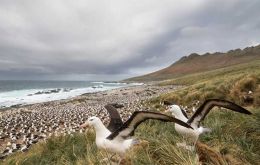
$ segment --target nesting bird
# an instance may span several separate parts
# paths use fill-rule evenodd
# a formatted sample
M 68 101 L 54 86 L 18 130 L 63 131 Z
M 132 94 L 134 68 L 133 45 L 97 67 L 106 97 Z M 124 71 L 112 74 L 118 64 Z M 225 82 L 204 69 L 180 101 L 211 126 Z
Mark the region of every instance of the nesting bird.
M 179 144 L 177 145 L 182 146 L 188 149 L 193 150 L 194 146 L 198 139 L 201 134 L 212 131 L 208 128 L 205 128 L 201 126 L 200 127 L 200 122 L 204 119 L 213 107 L 216 106 L 223 107 L 233 111 L 249 115 L 251 114 L 251 112 L 236 104 L 226 100 L 214 99 L 208 99 L 200 106 L 190 118 L 189 119 L 186 113 L 186 112 L 177 105 L 167 105 L 169 106 L 168 111 L 172 113 L 173 116 L 178 119 L 191 125 L 193 129 L 187 129 L 187 128 L 177 124 L 175 124 L 175 130 L 181 135 L 185 138 L 186 142 L 192 143 L 192 145 L 187 147 L 186 143 Z
M 143 122 L 149 119 L 159 120 L 165 122 L 174 122 L 181 125 L 186 128 L 192 128 L 187 124 L 179 120 L 169 116 L 162 114 L 153 112 L 141 111 L 137 111 L 132 114 L 132 115 L 120 128 L 115 131 L 112 132 L 107 129 L 99 118 L 94 116 L 95 117 L 90 117 L 82 127 L 86 127 L 93 126 L 96 132 L 96 144 L 98 148 L 107 150 L 108 151 L 113 153 L 117 153 L 122 157 L 131 146 L 137 142 L 134 138 L 131 138 L 134 134 L 135 129 Z

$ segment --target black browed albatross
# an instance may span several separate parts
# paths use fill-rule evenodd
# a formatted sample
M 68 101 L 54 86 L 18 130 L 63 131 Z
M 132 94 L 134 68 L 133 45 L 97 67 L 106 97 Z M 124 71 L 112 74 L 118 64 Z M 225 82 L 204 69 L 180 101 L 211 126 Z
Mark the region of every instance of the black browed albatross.
M 226 100 L 214 99 L 208 99 L 198 108 L 192 116 L 189 119 L 185 111 L 183 110 L 177 105 L 172 104 L 172 105 L 168 102 L 164 102 L 164 104 L 169 106 L 168 111 L 172 113 L 172 115 L 178 119 L 191 125 L 193 129 L 188 129 L 180 125 L 175 124 L 175 130 L 181 135 L 189 142 L 192 142 L 193 144 L 192 146 L 188 146 L 184 143 L 179 143 L 176 145 L 187 147 L 188 150 L 189 149 L 193 150 L 194 146 L 198 139 L 200 134 L 201 134 L 212 131 L 208 128 L 205 128 L 201 126 L 200 127 L 200 123 L 206 116 L 214 106 L 217 106 L 226 108 L 233 111 L 250 115 L 252 113 L 237 104 L 236 104 Z
M 183 126 L 183 127 L 190 128 L 192 129 L 190 125 L 182 121 L 170 116 L 168 116 L 164 114 L 154 112 L 142 111 L 135 111 L 132 115 L 120 128 L 113 132 L 111 132 L 107 129 L 99 118 L 95 116 L 93 117 L 88 118 L 88 120 L 80 127 L 86 127 L 93 126 L 96 132 L 96 144 L 99 149 L 104 149 L 108 151 L 113 153 L 117 153 L 121 156 L 123 156 L 128 149 L 136 142 L 134 138 L 131 138 L 134 134 L 135 129 L 143 122 L 149 119 L 153 119 L 158 120 L 165 122 L 174 122 Z

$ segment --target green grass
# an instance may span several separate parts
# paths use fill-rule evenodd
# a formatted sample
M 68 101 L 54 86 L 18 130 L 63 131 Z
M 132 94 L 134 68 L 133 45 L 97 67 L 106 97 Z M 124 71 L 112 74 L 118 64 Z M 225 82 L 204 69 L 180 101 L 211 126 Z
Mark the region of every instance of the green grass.
M 217 79 L 221 77 L 224 77 L 229 78 L 231 75 L 231 77 L 235 75 L 239 76 L 244 75 L 249 73 L 252 74 L 258 74 L 259 76 L 260 64 L 260 60 L 256 60 L 248 63 L 236 65 L 232 66 L 205 72 L 198 73 L 182 76 L 178 78 L 167 80 L 159 83 L 159 85 L 173 85 L 171 84 L 180 85 L 191 85 L 204 82 L 209 80 L 212 79 Z
M 249 96 L 254 99 L 252 104 L 256 107 L 260 106 L 260 62 L 259 60 L 247 64 L 239 65 L 223 69 L 220 69 L 213 71 L 190 75 L 183 77 L 162 82 L 158 85 L 185 85 L 185 87 L 181 88 L 175 92 L 164 94 L 162 96 L 152 99 L 151 102 L 154 106 L 154 104 L 158 106 L 160 101 L 165 100 L 171 101 L 179 104 L 191 106 L 194 100 L 198 100 L 203 101 L 206 99 L 213 98 L 225 99 L 236 102 L 241 105 L 247 105 L 252 103 L 247 103 L 243 96 L 247 96 L 248 92 L 250 91 L 254 92 Z
M 258 108 L 256 109 L 250 109 L 254 114 L 250 116 L 232 112 L 222 111 L 224 112 L 215 110 L 215 112 L 210 114 L 207 118 L 204 123 L 205 126 L 208 126 L 213 129 L 212 133 L 201 137 L 201 141 L 202 141 L 215 148 L 221 153 L 225 155 L 230 155 L 239 162 L 254 164 L 258 164 L 260 161 L 260 146 L 259 142 L 260 138 L 260 109 Z
M 17 153 L 11 156 L 5 160 L 0 163 L 3 164 L 9 164 L 33 165 L 37 164 L 41 165 L 50 164 L 48 165 L 55 164 L 83 164 L 86 162 L 95 164 L 98 162 L 98 158 L 97 149 L 94 144 L 95 137 L 91 134 L 83 135 L 85 134 L 77 134 L 73 136 L 67 136 L 53 137 L 49 139 L 45 142 L 41 142 L 37 144 L 32 146 L 28 152 L 22 153 Z

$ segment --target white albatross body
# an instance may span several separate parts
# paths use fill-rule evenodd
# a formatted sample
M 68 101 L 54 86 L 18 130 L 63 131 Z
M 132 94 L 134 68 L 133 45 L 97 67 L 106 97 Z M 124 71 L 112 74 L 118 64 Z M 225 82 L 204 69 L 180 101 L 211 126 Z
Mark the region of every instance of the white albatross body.
M 193 146 L 194 146 L 198 139 L 200 135 L 204 133 L 211 132 L 211 129 L 200 126 L 200 123 L 206 116 L 214 106 L 217 106 L 226 108 L 233 111 L 249 115 L 252 113 L 242 107 L 231 102 L 226 100 L 214 99 L 208 99 L 198 108 L 192 116 L 193 117 L 188 118 L 187 115 L 184 110 L 183 110 L 177 105 L 171 105 L 170 104 L 168 112 L 169 110 L 175 118 L 180 120 L 186 123 L 190 124 L 190 126 L 194 129 L 188 129 L 180 125 L 175 124 L 175 128 L 177 132 L 178 133 L 183 136 L 186 141 L 186 142 L 190 143 L 191 142 Z M 185 143 L 185 147 L 187 147 Z
M 134 139 L 121 140 L 117 138 L 116 138 L 112 140 L 107 139 L 107 138 L 111 133 L 104 125 L 101 120 L 97 117 L 91 117 L 88 121 L 91 126 L 93 126 L 96 132 L 96 139 L 95 141 L 98 148 L 101 149 L 108 150 L 106 151 L 117 153 L 121 155 L 122 155 L 131 147 L 133 140 Z M 89 120 L 94 119 L 91 121 Z
M 210 129 L 208 128 L 198 127 L 193 124 L 191 124 L 191 127 L 194 129 L 190 129 L 182 126 L 178 124 L 175 124 L 175 129 L 177 132 L 178 133 L 184 137 L 186 141 L 190 142 L 194 144 L 195 144 L 198 139 L 200 135 L 201 134 L 206 132 L 210 132 Z M 181 109 L 178 105 L 171 105 L 169 110 L 175 118 L 187 123 L 188 122 L 188 118 L 184 115 Z

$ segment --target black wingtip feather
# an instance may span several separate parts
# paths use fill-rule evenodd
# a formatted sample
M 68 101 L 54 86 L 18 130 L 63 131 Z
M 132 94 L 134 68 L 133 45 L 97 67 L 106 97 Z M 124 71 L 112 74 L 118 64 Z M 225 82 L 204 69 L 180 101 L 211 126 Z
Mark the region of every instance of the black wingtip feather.
M 216 99 L 214 100 L 216 101 L 225 102 L 229 104 L 235 108 L 233 109 L 235 109 L 239 111 L 236 111 L 244 114 L 251 115 L 252 113 L 246 109 L 232 102 L 226 100 Z M 229 107 L 224 107 L 231 110 L 234 110 Z
M 235 112 L 241 113 L 249 115 L 253 114 L 252 113 L 244 108 L 232 102 L 226 100 L 216 99 L 206 99 L 203 104 L 199 107 L 193 115 L 188 121 L 187 123 L 192 124 L 194 120 L 196 117 L 200 116 L 199 122 L 205 118 L 205 117 L 214 106 L 217 106 L 225 108 L 231 110 Z

